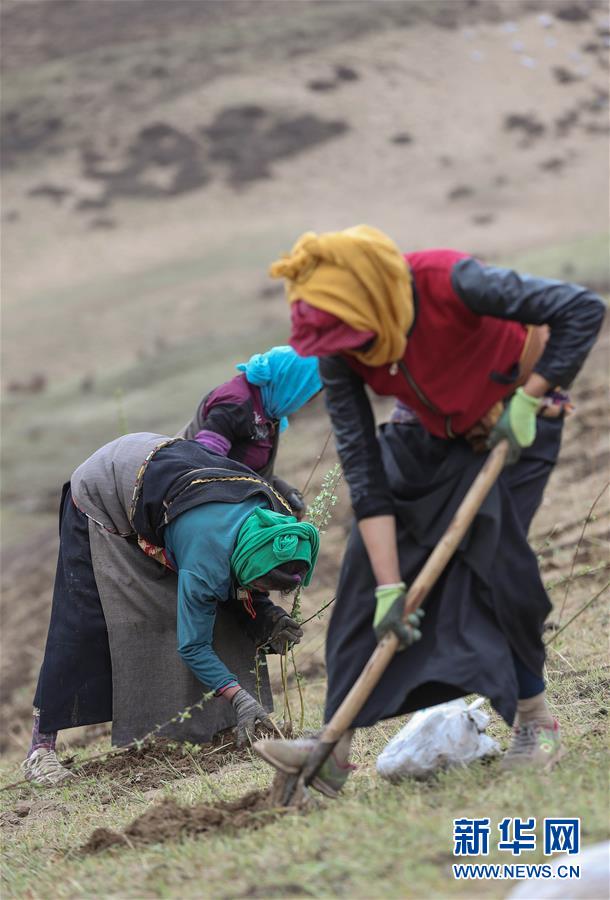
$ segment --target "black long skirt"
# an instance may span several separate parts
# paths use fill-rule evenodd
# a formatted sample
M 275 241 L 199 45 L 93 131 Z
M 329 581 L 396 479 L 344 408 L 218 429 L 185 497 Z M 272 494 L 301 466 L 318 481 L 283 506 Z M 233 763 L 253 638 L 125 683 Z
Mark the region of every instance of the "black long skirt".
M 112 721 L 112 670 L 107 628 L 92 565 L 88 519 L 73 504 L 69 484 L 64 485 L 60 508 L 60 547 L 53 594 L 53 603 L 45 653 L 33 705 L 40 710 L 40 728 L 44 733 L 82 725 Z
M 505 469 L 487 497 L 451 562 L 425 601 L 421 640 L 395 656 L 352 726 L 367 727 L 382 719 L 396 716 L 472 693 L 486 696 L 509 725 L 515 717 L 518 689 L 513 654 L 534 674 L 541 677 L 544 660 L 542 628 L 551 606 L 526 535 L 559 452 L 563 420 L 539 419 L 535 444 L 523 452 L 518 463 Z M 432 437 L 417 423 L 383 425 L 380 435 L 383 463 L 394 497 L 401 575 L 409 585 L 442 535 L 486 458 L 475 454 L 464 440 L 448 441 Z M 358 530 L 354 522 L 341 569 L 336 601 L 327 636 L 326 657 L 328 680 L 325 720 L 330 720 L 377 645 L 373 629 L 375 579 Z

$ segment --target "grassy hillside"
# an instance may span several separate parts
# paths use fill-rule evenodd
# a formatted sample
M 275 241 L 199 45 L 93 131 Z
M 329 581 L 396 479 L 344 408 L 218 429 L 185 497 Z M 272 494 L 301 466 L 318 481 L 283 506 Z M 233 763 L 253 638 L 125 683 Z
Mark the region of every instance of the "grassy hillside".
M 218 755 L 218 750 L 154 747 L 139 758 L 96 763 L 74 786 L 44 792 L 21 786 L 0 795 L 5 858 L 3 877 L 6 896 L 227 897 L 396 897 L 505 896 L 508 885 L 498 882 L 455 882 L 452 877 L 452 819 L 464 816 L 490 817 L 494 827 L 505 816 L 581 816 L 585 846 L 607 838 L 607 795 L 608 589 L 607 532 L 610 510 L 604 484 L 610 452 L 605 424 L 605 365 L 610 337 L 607 329 L 573 392 L 578 411 L 567 425 L 562 458 L 531 533 L 553 604 L 546 676 L 552 706 L 561 720 L 566 753 L 551 773 L 520 775 L 501 772 L 497 761 L 442 774 L 427 782 L 408 781 L 398 786 L 387 785 L 375 773 L 375 757 L 402 721 L 385 722 L 358 735 L 355 772 L 341 801 L 322 802 L 304 815 L 286 814 L 256 830 L 229 829 L 217 834 L 184 837 L 168 822 L 166 839 L 149 846 L 113 849 L 90 857 L 77 852 L 95 828 L 104 826 L 118 831 L 168 797 L 187 805 L 235 798 L 269 783 L 270 771 L 249 753 Z M 327 613 L 307 625 L 305 639 L 294 656 L 301 674 L 307 727 L 320 723 L 324 691 L 323 647 Z M 348 514 L 345 492 L 340 489 L 341 498 L 323 542 L 318 576 L 303 603 L 308 616 L 332 597 Z M 325 436 L 321 409 L 314 409 L 288 432 L 283 459 L 303 484 Z M 3 710 L 9 727 L 7 751 L 0 769 L 5 785 L 19 778 L 20 747 L 27 741 L 27 689 L 23 680 Z M 34 584 L 39 610 L 41 584 L 50 580 L 53 569 L 35 569 L 29 582 L 23 577 L 24 554 L 19 556 L 5 598 L 10 634 L 25 637 L 36 605 L 17 613 L 28 584 Z M 108 736 L 83 729 L 61 735 L 78 761 L 108 747 Z M 287 715 L 276 661 L 271 666 L 278 722 Z M 298 691 L 292 676 L 287 692 L 294 721 L 299 719 Z M 504 744 L 508 741 L 508 729 L 494 717 L 490 731 Z M 13 672 L 23 670 L 18 641 L 10 655 Z M 334 457 L 329 449 L 313 482 L 318 483 Z M 595 597 L 590 606 L 559 634 L 556 626 L 565 624 Z M 506 862 L 502 853 L 494 851 L 488 862 Z M 539 849 L 526 862 L 545 861 Z
M 605 3 L 531 0 L 340 2 L 131 0 L 7 2 L 2 7 L 3 88 L 2 326 L 2 616 L 0 773 L 5 784 L 16 780 L 28 735 L 31 700 L 46 634 L 57 549 L 56 514 L 60 485 L 90 452 L 127 429 L 173 433 L 188 419 L 202 393 L 231 376 L 236 362 L 287 337 L 288 317 L 281 287 L 267 278 L 267 267 L 304 229 L 328 230 L 364 221 L 386 229 L 405 250 L 449 245 L 538 274 L 580 281 L 608 292 L 608 15 Z M 400 722 L 385 723 L 357 737 L 357 770 L 341 800 L 251 831 L 219 833 L 85 857 L 76 852 L 97 825 L 119 830 L 167 796 L 186 804 L 235 797 L 269 782 L 269 770 L 249 755 L 158 747 L 145 756 L 95 765 L 75 786 L 41 793 L 22 787 L 0 794 L 6 897 L 391 897 L 506 896 L 508 884 L 451 880 L 451 819 L 460 816 L 582 816 L 584 845 L 607 837 L 607 558 L 608 498 L 607 363 L 610 336 L 607 330 L 573 389 L 577 411 L 567 424 L 561 458 L 531 532 L 554 607 L 550 622 L 562 625 L 595 595 L 590 607 L 550 644 L 546 680 L 564 731 L 567 753 L 553 772 L 523 777 L 501 772 L 496 762 L 392 787 L 374 775 L 375 756 Z M 320 398 L 293 420 L 281 446 L 277 471 L 304 486 L 330 431 Z M 350 519 L 347 492 L 342 484 L 314 583 L 303 601 L 309 616 L 332 598 Z M 324 636 L 328 613 L 311 621 L 295 657 L 303 682 L 307 725 L 319 724 L 324 694 Z M 60 747 L 79 758 L 109 747 L 107 728 L 64 731 Z M 331 442 L 313 476 L 309 500 L 335 459 Z M 279 719 L 284 705 L 277 663 L 271 663 Z M 298 690 L 289 676 L 289 705 L 298 720 Z M 491 731 L 505 744 L 508 730 L 494 718 Z
M 355 757 L 358 767 L 339 802 L 322 801 L 308 813 L 284 815 L 254 831 L 227 830 L 222 833 L 183 838 L 168 823 L 166 841 L 143 847 L 116 849 L 85 857 L 78 852 L 95 827 L 120 828 L 167 797 L 187 805 L 235 798 L 269 783 L 269 769 L 248 753 L 224 757 L 218 768 L 210 767 L 209 749 L 172 751 L 160 747 L 120 768 L 102 763 L 98 770 L 69 788 L 38 792 L 25 787 L 2 794 L 4 842 L 4 891 L 6 896 L 93 897 L 97 896 L 144 897 L 397 897 L 504 896 L 509 885 L 499 882 L 455 882 L 451 875 L 453 817 L 489 817 L 494 828 L 505 815 L 542 818 L 546 816 L 582 817 L 582 843 L 588 845 L 607 838 L 608 775 L 606 761 L 608 668 L 606 651 L 607 611 L 601 599 L 550 645 L 546 675 L 552 705 L 560 717 L 567 751 L 557 767 L 549 773 L 521 775 L 501 772 L 497 761 L 441 774 L 426 782 L 408 781 L 396 787 L 383 782 L 374 774 L 375 757 L 400 722 L 383 723 L 358 735 Z M 587 574 L 581 561 L 576 567 L 577 581 L 569 582 L 575 535 L 581 530 L 584 505 L 554 511 L 555 523 L 535 533 L 547 582 L 557 605 L 551 619 L 558 622 L 567 585 L 570 589 L 563 623 L 607 582 L 607 571 Z M 303 681 L 308 726 L 319 724 L 323 687 L 319 673 Z M 319 641 L 323 623 L 318 623 L 313 640 L 308 631 L 303 650 L 296 654 L 299 667 Z M 105 741 L 74 749 L 79 759 L 108 745 Z M 7 761 L 1 767 L 5 782 L 18 777 L 14 764 Z M 508 730 L 495 719 L 490 731 L 505 743 Z M 594 525 L 581 549 L 595 548 Z M 288 691 L 293 711 L 299 710 L 294 684 Z M 503 853 L 493 850 L 488 862 L 507 862 Z M 527 862 L 546 861 L 539 850 L 528 855 Z M 607 506 L 600 514 L 607 528 Z

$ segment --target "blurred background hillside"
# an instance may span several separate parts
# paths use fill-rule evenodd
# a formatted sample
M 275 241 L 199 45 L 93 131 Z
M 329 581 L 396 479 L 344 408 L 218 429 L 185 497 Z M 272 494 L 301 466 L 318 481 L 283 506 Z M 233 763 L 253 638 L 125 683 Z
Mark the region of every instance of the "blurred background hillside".
M 232 376 L 234 363 L 287 338 L 287 310 L 280 285 L 267 278 L 267 266 L 305 230 L 332 230 L 365 221 L 386 230 L 404 250 L 450 245 L 494 261 L 608 290 L 608 81 L 610 32 L 606 2 L 559 0 L 359 0 L 217 0 L 3 1 L 2 6 L 2 311 L 3 711 L 9 720 L 4 749 L 20 745 L 48 619 L 56 546 L 56 511 L 61 484 L 88 454 L 126 429 L 173 433 L 189 418 L 203 392 Z M 589 497 L 609 462 L 603 427 L 605 354 L 600 350 L 589 365 L 565 457 L 581 461 L 564 474 L 564 505 Z M 319 401 L 294 421 L 280 453 L 278 472 L 303 485 L 329 430 Z M 325 543 L 325 559 L 311 603 L 322 601 L 332 591 L 348 518 L 345 492 Z M 539 525 L 559 521 L 567 505 L 543 509 Z M 313 491 L 334 458 L 331 447 L 315 474 Z

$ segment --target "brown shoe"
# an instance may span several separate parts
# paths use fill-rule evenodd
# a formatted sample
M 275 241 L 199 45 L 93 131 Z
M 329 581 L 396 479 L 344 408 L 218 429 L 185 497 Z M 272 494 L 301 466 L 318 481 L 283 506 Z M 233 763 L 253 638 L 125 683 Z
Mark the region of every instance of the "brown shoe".
M 511 743 L 502 760 L 502 768 L 509 769 L 524 767 L 545 768 L 558 758 L 561 748 L 560 732 L 558 723 L 555 719 L 553 725 L 549 726 L 536 722 L 515 726 Z

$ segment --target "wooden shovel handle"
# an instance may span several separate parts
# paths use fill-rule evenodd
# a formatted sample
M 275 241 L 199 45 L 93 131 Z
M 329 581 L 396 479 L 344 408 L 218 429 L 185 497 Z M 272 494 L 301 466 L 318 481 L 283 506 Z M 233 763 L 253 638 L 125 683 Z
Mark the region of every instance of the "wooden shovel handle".
M 509 447 L 507 440 L 502 440 L 491 452 L 456 512 L 447 530 L 430 555 L 409 589 L 405 599 L 404 618 L 416 610 L 422 603 L 444 570 L 472 522 L 481 505 L 503 468 Z M 391 631 L 384 636 L 369 659 L 358 678 L 334 715 L 319 736 L 320 743 L 334 745 L 350 726 L 377 684 L 398 648 L 398 637 Z

